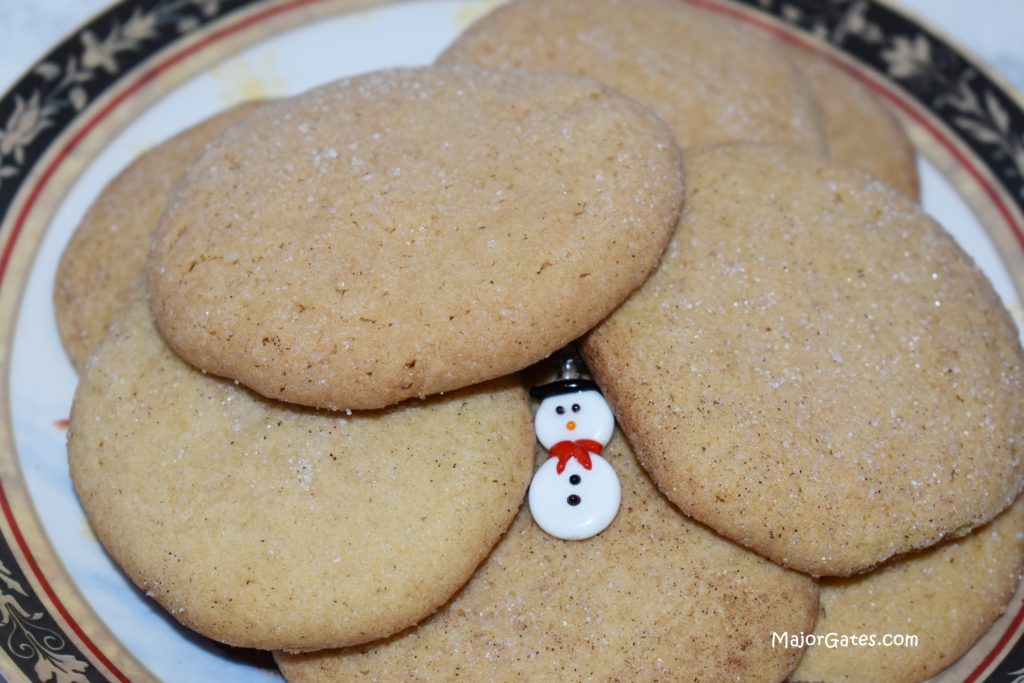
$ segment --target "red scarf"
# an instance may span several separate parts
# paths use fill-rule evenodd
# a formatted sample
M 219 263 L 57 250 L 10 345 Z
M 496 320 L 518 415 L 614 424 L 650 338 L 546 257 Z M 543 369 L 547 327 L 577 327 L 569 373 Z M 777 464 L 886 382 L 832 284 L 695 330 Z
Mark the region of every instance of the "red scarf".
M 558 457 L 556 469 L 557 474 L 562 474 L 569 459 L 574 458 L 587 470 L 592 470 L 592 464 L 590 456 L 591 452 L 599 455 L 604 447 L 598 442 L 587 438 L 574 441 L 564 440 L 553 445 L 550 450 L 551 457 Z

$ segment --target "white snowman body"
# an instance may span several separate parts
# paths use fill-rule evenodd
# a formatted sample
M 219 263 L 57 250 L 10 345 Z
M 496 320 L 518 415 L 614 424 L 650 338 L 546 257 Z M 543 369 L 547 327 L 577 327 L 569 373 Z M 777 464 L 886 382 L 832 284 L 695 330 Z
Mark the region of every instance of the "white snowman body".
M 535 522 L 547 533 L 557 538 L 568 540 L 581 540 L 598 534 L 610 525 L 617 513 L 620 504 L 621 492 L 619 481 L 611 465 L 599 455 L 591 454 L 591 470 L 586 470 L 576 459 L 569 460 L 561 474 L 556 473 L 557 458 L 549 458 L 535 473 L 529 490 L 528 503 Z
M 617 513 L 621 499 L 620 483 L 611 465 L 596 452 L 606 445 L 614 432 L 615 421 L 610 409 L 600 392 L 593 390 L 583 390 L 549 396 L 540 403 L 535 419 L 535 429 L 539 441 L 546 449 L 564 452 L 566 446 L 560 442 L 570 442 L 587 451 L 581 459 L 573 456 L 563 460 L 556 456 L 548 458 L 535 474 L 530 486 L 528 502 L 534 520 L 548 534 L 566 540 L 581 540 L 598 534 L 612 522 Z M 584 461 L 589 461 L 590 467 L 585 466 Z M 558 471 L 561 462 L 563 471 Z

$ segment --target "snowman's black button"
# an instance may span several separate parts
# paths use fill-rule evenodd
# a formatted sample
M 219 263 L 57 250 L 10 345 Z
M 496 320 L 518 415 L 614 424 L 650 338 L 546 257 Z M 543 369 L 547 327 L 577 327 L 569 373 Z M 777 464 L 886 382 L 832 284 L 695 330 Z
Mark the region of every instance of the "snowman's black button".
M 570 476 L 569 480 L 570 484 L 574 485 L 578 485 L 581 481 L 581 477 L 577 474 L 574 474 Z
M 576 495 L 577 494 L 573 494 L 567 497 L 567 503 L 571 506 L 576 506 L 580 504 L 581 500 L 580 496 Z

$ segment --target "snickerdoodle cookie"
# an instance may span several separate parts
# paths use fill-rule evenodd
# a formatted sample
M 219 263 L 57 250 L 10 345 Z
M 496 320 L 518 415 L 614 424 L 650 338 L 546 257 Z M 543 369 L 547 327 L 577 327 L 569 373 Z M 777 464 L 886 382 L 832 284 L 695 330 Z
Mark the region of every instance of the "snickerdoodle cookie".
M 331 409 L 376 408 L 410 397 L 452 390 L 521 369 L 587 331 L 639 286 L 654 268 L 677 220 L 683 190 L 679 152 L 667 127 L 641 105 L 589 79 L 566 75 L 462 66 L 386 70 L 339 81 L 260 110 L 210 145 L 184 178 L 161 221 L 148 267 L 150 301 L 160 330 L 176 352 L 201 369 L 239 381 L 270 398 Z
M 1024 482 L 1024 361 L 1015 326 L 987 279 L 951 237 L 912 201 L 862 171 L 788 148 L 748 144 L 691 150 L 686 160 L 687 194 L 678 229 L 657 272 L 632 297 L 583 341 L 583 353 L 643 464 L 666 495 L 686 513 L 781 564 L 816 575 L 849 575 L 903 552 L 925 547 L 991 520 L 1014 500 Z
M 516 0 L 491 12 L 463 33 L 439 58 L 440 63 L 466 62 L 493 67 L 518 67 L 570 72 L 595 78 L 649 106 L 668 123 L 681 147 L 745 140 L 793 145 L 813 151 L 825 150 L 821 116 L 809 85 L 786 58 L 781 47 L 755 31 L 700 8 L 675 0 Z
M 320 412 L 267 400 L 232 382 L 199 372 L 176 357 L 158 336 L 144 299 L 139 295 L 115 320 L 80 381 L 72 411 L 68 448 L 72 481 L 96 535 L 133 581 L 185 625 L 220 641 L 243 647 L 313 649 L 355 644 L 390 635 L 428 616 L 467 581 L 515 516 L 529 481 L 534 454 L 530 414 L 525 394 L 516 379 L 504 379 L 424 401 L 415 400 L 381 411 L 346 414 Z
M 253 111 L 261 103 L 251 102 L 234 106 L 176 135 L 137 158 L 104 188 L 82 220 L 63 252 L 55 279 L 54 306 L 58 330 L 65 348 L 75 368 L 81 371 L 86 360 L 100 340 L 118 308 L 125 304 L 144 268 L 151 238 L 172 188 L 209 141 Z
M 826 57 L 801 49 L 791 48 L 788 54 L 810 83 L 821 108 L 829 156 L 867 171 L 913 199 L 919 200 L 920 193 L 916 153 L 900 121 L 870 89 L 841 68 L 832 64 Z

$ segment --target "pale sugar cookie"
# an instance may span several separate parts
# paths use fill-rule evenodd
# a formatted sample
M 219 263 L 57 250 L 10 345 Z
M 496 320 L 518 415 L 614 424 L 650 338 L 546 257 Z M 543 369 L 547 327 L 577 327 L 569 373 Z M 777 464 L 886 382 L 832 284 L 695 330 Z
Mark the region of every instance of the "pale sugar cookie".
M 261 110 L 212 144 L 190 169 L 162 219 L 148 267 L 150 300 L 161 333 L 186 360 L 211 373 L 236 379 L 268 397 L 332 409 L 381 407 L 408 397 L 447 391 L 524 368 L 589 330 L 652 272 L 677 220 L 683 190 L 679 154 L 669 131 L 649 110 L 593 81 L 575 76 L 460 66 L 387 70 L 332 83 Z
M 419 625 L 385 641 L 351 649 L 295 655 L 279 652 L 274 656 L 290 683 L 322 681 L 615 681 L 782 681 L 796 664 L 801 651 L 772 647 L 771 632 L 811 630 L 817 610 L 817 590 L 814 580 L 769 563 L 680 514 L 656 489 L 638 465 L 623 438 L 617 434 L 603 452 L 622 480 L 622 506 L 613 524 L 597 536 L 583 541 L 561 541 L 541 531 L 524 508 L 505 537 L 467 585 L 450 603 Z
M 425 401 L 411 401 L 386 410 L 348 415 L 313 411 L 262 399 L 231 381 L 203 374 L 178 359 L 159 338 L 144 300 L 138 297 L 114 322 L 81 379 L 72 411 L 68 448 L 72 481 L 97 537 L 136 584 L 184 624 L 214 639 L 242 647 L 313 649 L 353 644 L 388 636 L 428 616 L 466 582 L 516 515 L 529 480 L 534 454 L 530 414 L 524 392 L 515 379 L 504 379 Z
M 689 151 L 686 164 L 687 192 L 678 230 L 657 272 L 632 297 L 583 341 L 583 353 L 643 464 L 666 495 L 686 513 L 777 562 L 816 575 L 847 575 L 987 522 L 1012 502 L 1024 481 L 1024 364 L 1015 326 L 985 276 L 945 231 L 907 198 L 863 172 L 788 148 L 760 145 L 735 145 Z

